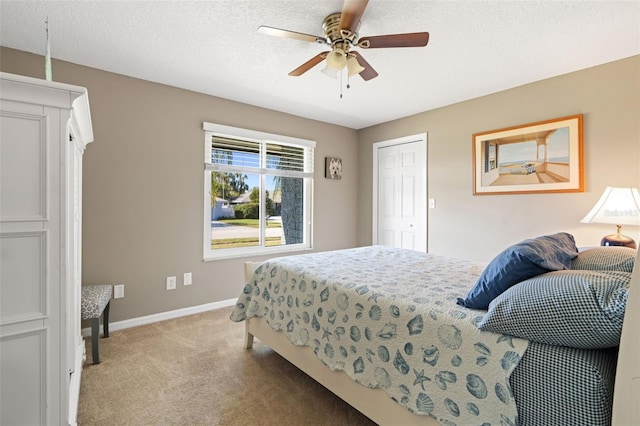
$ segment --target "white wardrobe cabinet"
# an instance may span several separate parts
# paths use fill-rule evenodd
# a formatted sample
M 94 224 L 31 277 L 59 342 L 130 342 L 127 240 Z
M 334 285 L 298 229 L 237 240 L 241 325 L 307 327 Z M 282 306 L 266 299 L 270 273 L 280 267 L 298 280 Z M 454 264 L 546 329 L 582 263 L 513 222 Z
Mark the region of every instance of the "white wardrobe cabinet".
M 76 424 L 80 379 L 85 350 L 80 328 L 82 197 L 82 158 L 86 145 L 94 140 L 87 93 L 85 88 L 0 72 L 0 379 L 0 425 L 45 425 Z

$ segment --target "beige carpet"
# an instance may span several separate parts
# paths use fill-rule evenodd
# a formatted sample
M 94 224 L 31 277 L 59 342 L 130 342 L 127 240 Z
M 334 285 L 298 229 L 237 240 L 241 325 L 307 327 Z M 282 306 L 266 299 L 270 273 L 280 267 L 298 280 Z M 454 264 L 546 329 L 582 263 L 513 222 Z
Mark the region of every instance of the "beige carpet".
M 82 375 L 78 418 L 79 425 L 329 425 L 375 425 L 371 421 L 257 340 L 250 351 L 243 348 L 244 323 L 232 323 L 229 319 L 231 307 L 214 311 L 110 333 L 110 337 L 99 341 L 101 364 L 91 365 L 91 340 L 86 338 L 87 358 Z

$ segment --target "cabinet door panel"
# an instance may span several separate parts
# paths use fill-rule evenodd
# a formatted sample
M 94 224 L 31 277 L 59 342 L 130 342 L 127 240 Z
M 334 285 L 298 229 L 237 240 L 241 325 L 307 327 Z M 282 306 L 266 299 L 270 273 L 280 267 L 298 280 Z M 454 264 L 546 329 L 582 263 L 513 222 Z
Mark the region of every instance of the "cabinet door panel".
M 41 318 L 47 316 L 46 291 L 47 287 L 46 276 L 46 257 L 47 231 L 27 232 L 6 233 L 0 234 L 0 283 L 0 325 L 14 322 Z
M 46 351 L 46 330 L 38 330 L 7 336 L 0 338 L 0 369 L 2 373 L 0 388 L 2 396 L 2 409 L 0 413 L 0 425 L 30 425 L 47 424 L 46 417 L 45 391 L 46 385 L 45 369 Z
M 4 111 L 0 121 L 0 137 L 2 141 L 0 152 L 0 216 L 3 222 L 16 221 L 37 221 L 46 220 L 47 212 L 47 166 L 46 117 L 39 115 L 31 115 Z

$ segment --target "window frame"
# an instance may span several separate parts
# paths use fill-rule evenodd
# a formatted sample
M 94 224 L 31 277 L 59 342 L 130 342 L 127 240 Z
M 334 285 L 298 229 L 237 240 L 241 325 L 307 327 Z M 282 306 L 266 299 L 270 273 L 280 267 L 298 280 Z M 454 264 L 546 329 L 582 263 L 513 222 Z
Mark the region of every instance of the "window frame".
M 207 261 L 290 252 L 313 249 L 313 222 L 312 218 L 313 204 L 314 159 L 315 141 L 212 123 L 203 122 L 204 138 L 204 189 L 203 193 L 204 203 L 203 232 L 203 260 Z M 234 170 L 238 172 L 256 174 L 260 177 L 261 182 L 260 201 L 260 232 L 263 237 L 265 232 L 264 219 L 265 198 L 264 183 L 267 176 L 279 175 L 290 177 L 298 177 L 303 179 L 303 222 L 304 226 L 302 243 L 273 246 L 268 247 L 264 245 L 225 249 L 211 249 L 211 175 L 215 166 L 211 163 L 212 136 L 216 136 L 244 140 L 260 144 L 260 164 L 264 164 L 262 156 L 265 155 L 266 144 L 273 144 L 291 146 L 305 149 L 305 166 L 303 172 L 294 172 L 283 170 L 268 169 L 263 167 L 255 168 L 241 166 L 215 165 L 220 170 Z

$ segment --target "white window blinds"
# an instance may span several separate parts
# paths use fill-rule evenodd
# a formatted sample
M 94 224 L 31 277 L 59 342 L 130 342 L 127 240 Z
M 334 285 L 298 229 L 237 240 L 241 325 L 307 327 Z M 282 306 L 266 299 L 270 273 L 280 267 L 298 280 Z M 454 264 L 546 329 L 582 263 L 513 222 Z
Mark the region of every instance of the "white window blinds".
M 236 134 L 245 133 L 247 137 L 230 136 L 214 131 L 206 131 L 210 155 L 205 165 L 206 170 L 226 172 L 266 173 L 270 175 L 309 178 L 313 178 L 313 150 L 315 142 L 284 137 L 282 141 L 267 139 L 261 140 L 250 137 L 257 135 L 252 133 L 258 133 L 262 136 L 273 136 L 267 134 L 239 129 L 234 129 Z M 217 125 L 209 125 L 214 128 L 225 127 Z M 205 123 L 204 128 L 208 130 L 209 123 Z

